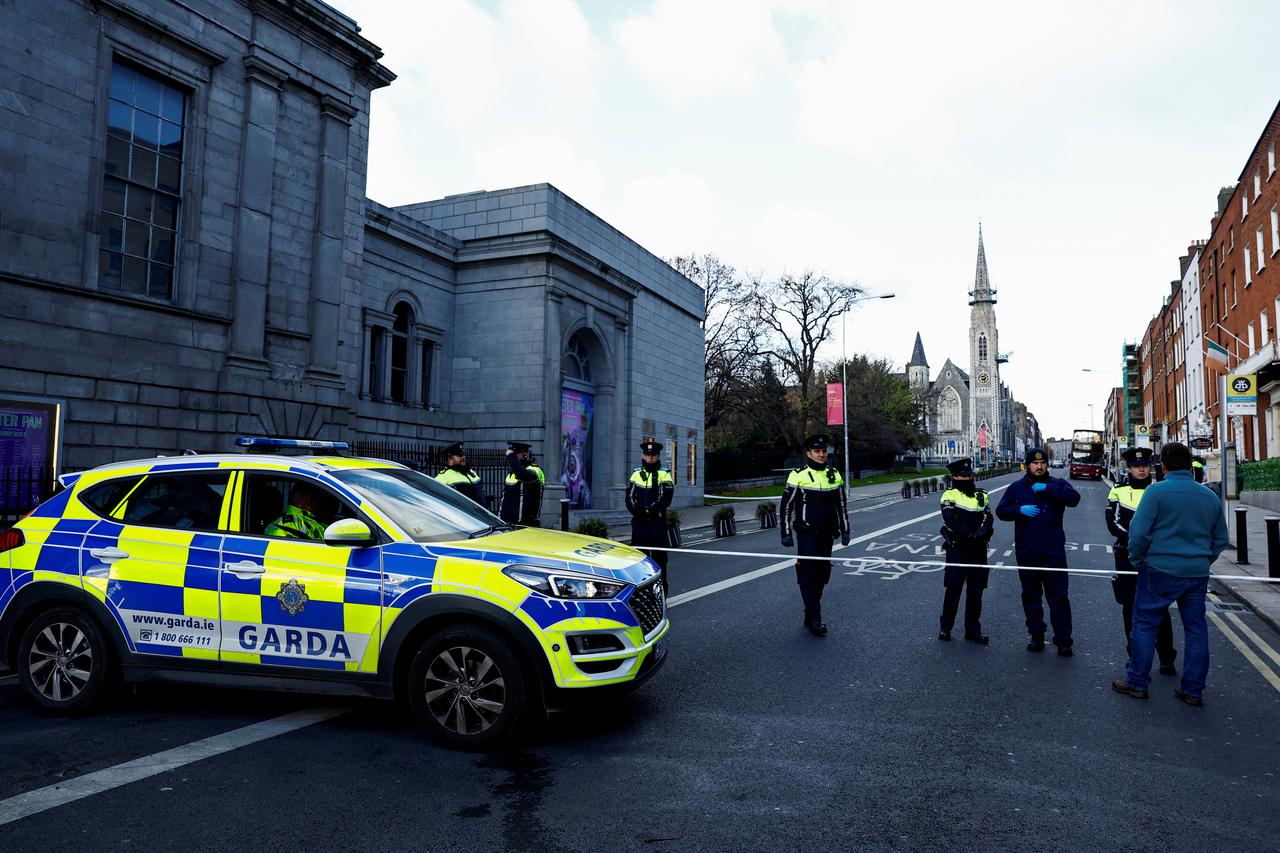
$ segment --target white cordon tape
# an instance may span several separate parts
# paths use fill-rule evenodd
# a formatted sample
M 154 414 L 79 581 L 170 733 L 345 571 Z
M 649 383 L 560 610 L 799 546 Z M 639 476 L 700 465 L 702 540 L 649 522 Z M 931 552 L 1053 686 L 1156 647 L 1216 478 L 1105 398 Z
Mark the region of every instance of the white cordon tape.
M 857 563 L 881 565 L 930 566 L 961 568 L 983 568 L 1012 571 L 1029 570 L 1112 577 L 1118 575 L 1138 575 L 1136 571 L 1118 571 L 1110 569 L 1094 569 L 958 563 L 933 560 L 894 560 L 880 557 L 810 556 L 798 556 L 797 559 L 812 560 L 824 560 L 836 563 Z M 676 553 L 767 558 L 790 557 L 774 553 L 675 548 L 641 545 L 633 545 L 629 546 L 643 551 L 661 551 Z M 1280 584 L 1280 578 L 1261 577 L 1248 575 L 1223 575 L 1211 574 L 1206 577 L 1211 580 L 1250 581 L 1263 583 Z
M 702 498 L 713 500 L 747 502 L 751 501 L 777 503 L 782 496 L 770 496 L 748 497 L 726 496 L 704 494 Z M 891 498 L 886 503 L 906 500 L 895 492 L 876 495 L 862 496 L 851 496 L 847 498 L 847 502 L 851 503 L 855 502 Z

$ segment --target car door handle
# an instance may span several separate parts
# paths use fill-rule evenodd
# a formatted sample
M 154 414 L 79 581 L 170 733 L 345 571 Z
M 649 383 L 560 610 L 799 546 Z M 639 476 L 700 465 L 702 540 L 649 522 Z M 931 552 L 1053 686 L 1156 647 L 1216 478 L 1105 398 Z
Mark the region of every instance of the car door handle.
M 96 559 L 109 563 L 124 559 L 130 556 L 127 552 L 113 546 L 104 548 L 93 548 L 89 549 L 90 555 Z
M 261 574 L 265 573 L 265 566 L 245 560 L 237 563 L 224 563 L 224 569 L 234 574 L 239 575 Z

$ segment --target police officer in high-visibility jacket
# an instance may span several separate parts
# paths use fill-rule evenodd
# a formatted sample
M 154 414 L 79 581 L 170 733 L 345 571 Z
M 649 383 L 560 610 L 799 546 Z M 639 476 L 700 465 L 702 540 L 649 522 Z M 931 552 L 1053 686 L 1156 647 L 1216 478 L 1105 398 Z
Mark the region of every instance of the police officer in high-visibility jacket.
M 1192 470 L 1194 481 L 1198 483 L 1203 483 L 1205 478 L 1205 461 L 1203 456 L 1197 455 L 1192 456 Z
M 950 641 L 962 591 L 967 587 L 965 599 L 964 639 L 983 645 L 989 644 L 989 637 L 981 632 L 982 597 L 990 574 L 987 564 L 987 545 L 993 534 L 993 519 L 987 492 L 976 486 L 971 460 L 965 458 L 951 463 L 947 466 L 952 476 L 952 486 L 941 495 L 942 534 L 948 564 L 944 570 L 944 598 L 938 640 Z
M 533 527 L 540 526 L 541 503 L 545 484 L 545 475 L 533 460 L 530 443 L 510 442 L 506 455 L 510 468 L 504 483 L 500 513 L 501 519 L 509 524 L 518 524 Z
M 804 625 L 815 636 L 825 636 L 828 630 L 821 613 L 821 600 L 824 588 L 831 576 L 830 560 L 806 560 L 805 557 L 831 557 L 834 537 L 839 536 L 843 546 L 850 542 L 846 492 L 843 478 L 837 469 L 827 464 L 829 438 L 825 435 L 812 435 L 805 440 L 806 464 L 791 471 L 779 505 L 780 528 L 782 545 L 789 548 L 798 542 L 796 572 L 804 608 Z
M 445 450 L 446 462 L 447 467 L 436 476 L 437 481 L 452 488 L 482 506 L 486 506 L 486 497 L 480 475 L 471 469 L 467 461 L 464 448 L 461 441 L 448 446 Z
M 643 546 L 669 547 L 666 514 L 674 495 L 674 480 L 669 470 L 660 466 L 660 455 L 663 448 L 662 443 L 649 440 L 640 443 L 642 464 L 631 472 L 625 495 L 626 508 L 632 514 L 632 530 L 631 545 L 638 547 L 660 567 L 664 588 L 669 589 L 666 572 L 669 554 L 665 551 L 648 551 Z
M 1028 651 L 1042 652 L 1045 648 L 1044 600 L 1047 600 L 1058 656 L 1073 656 L 1072 622 L 1063 523 L 1064 510 L 1080 504 L 1081 496 L 1067 481 L 1048 475 L 1048 454 L 1041 448 L 1030 448 L 1025 455 L 1026 476 L 1009 485 L 996 509 L 997 518 L 1015 523 L 1015 557 L 1020 568 L 1018 572 L 1022 592 L 1021 599 L 1030 640 L 1026 647 Z
M 1115 540 L 1113 550 L 1116 572 L 1133 572 L 1134 568 L 1128 557 L 1129 526 L 1147 487 L 1152 484 L 1151 467 L 1153 452 L 1148 448 L 1130 448 L 1123 453 L 1128 472 L 1128 478 L 1115 485 L 1109 493 L 1106 511 L 1106 523 Z M 1117 574 L 1112 581 L 1114 599 L 1121 605 L 1126 642 L 1126 653 L 1130 651 L 1130 636 L 1132 632 L 1132 612 L 1139 576 L 1131 574 Z M 1177 654 L 1174 648 L 1171 619 L 1166 609 L 1156 635 L 1156 649 L 1160 662 L 1159 673 L 1166 675 L 1175 675 L 1177 671 L 1174 662 Z

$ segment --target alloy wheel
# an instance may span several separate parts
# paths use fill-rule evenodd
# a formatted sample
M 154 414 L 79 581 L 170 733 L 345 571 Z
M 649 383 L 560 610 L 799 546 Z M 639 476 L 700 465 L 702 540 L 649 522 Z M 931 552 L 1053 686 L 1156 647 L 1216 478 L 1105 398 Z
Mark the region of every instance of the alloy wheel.
M 457 646 L 442 650 L 428 667 L 423 686 L 427 710 L 441 727 L 461 735 L 475 735 L 488 730 L 499 718 L 506 706 L 507 696 L 505 682 L 501 672 L 492 657 L 475 647 Z
M 92 675 L 94 662 L 92 647 L 84 632 L 78 626 L 65 622 L 53 622 L 36 635 L 28 657 L 28 671 L 32 683 L 42 696 L 54 702 L 62 703 L 75 699 L 85 689 Z

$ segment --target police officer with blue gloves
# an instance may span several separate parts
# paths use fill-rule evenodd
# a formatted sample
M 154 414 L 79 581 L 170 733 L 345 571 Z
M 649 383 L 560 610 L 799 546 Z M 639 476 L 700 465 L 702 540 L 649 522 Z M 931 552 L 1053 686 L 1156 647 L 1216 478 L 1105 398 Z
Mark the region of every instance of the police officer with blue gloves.
M 1151 467 L 1153 452 L 1148 448 L 1130 448 L 1122 454 L 1127 467 L 1128 477 L 1110 490 L 1106 511 L 1106 521 L 1109 530 L 1115 538 L 1113 552 L 1116 572 L 1135 572 L 1128 555 L 1129 527 L 1147 487 L 1152 484 Z M 1139 578 L 1133 574 L 1117 574 L 1112 581 L 1113 592 L 1116 602 L 1121 604 L 1127 654 L 1131 649 L 1129 638 L 1132 632 L 1132 610 Z M 1156 635 L 1156 649 L 1160 662 L 1159 673 L 1166 675 L 1176 675 L 1175 660 L 1177 653 L 1173 645 L 1172 623 L 1168 611 L 1165 611 Z
M 1048 475 L 1048 455 L 1043 448 L 1030 448 L 1025 455 L 1026 475 L 1009 486 L 996 509 L 999 519 L 1015 523 L 1015 555 L 1019 568 L 1022 602 L 1030 639 L 1026 649 L 1033 652 L 1044 651 L 1046 628 L 1042 596 L 1047 599 L 1054 633 L 1053 642 L 1060 656 L 1073 655 L 1072 623 L 1068 589 L 1068 574 L 1064 571 L 1045 571 L 1041 569 L 1067 569 L 1063 516 L 1066 508 L 1078 506 L 1081 499 L 1079 493 L 1066 481 Z
M 827 464 L 829 438 L 825 435 L 813 435 L 805 439 L 806 463 L 790 472 L 779 508 L 781 544 L 788 548 L 797 545 L 796 575 L 804 606 L 804 625 L 814 636 L 824 636 L 829 632 L 821 614 L 821 597 L 831 575 L 830 560 L 806 560 L 805 557 L 831 557 L 834 537 L 839 536 L 843 545 L 848 545 L 850 538 L 846 494 L 843 477 L 835 467 Z
M 947 565 L 944 570 L 944 598 L 938 640 L 949 641 L 956 618 L 961 594 L 967 588 L 965 598 L 964 639 L 986 646 L 990 639 L 981 630 L 982 597 L 991 569 L 973 565 L 987 563 L 987 545 L 993 534 L 993 519 L 986 490 L 976 487 L 971 461 L 966 458 L 951 463 L 947 466 L 952 475 L 952 486 L 941 495 L 942 533 L 947 562 L 966 565 Z
M 632 516 L 632 535 L 630 545 L 639 548 L 659 566 L 664 587 L 670 589 L 667 578 L 668 551 L 647 551 L 643 546 L 669 547 L 670 543 L 667 532 L 666 515 L 674 496 L 674 480 L 669 470 L 660 466 L 660 459 L 663 443 L 647 440 L 640 443 L 642 464 L 631 472 L 625 495 L 625 506 Z

